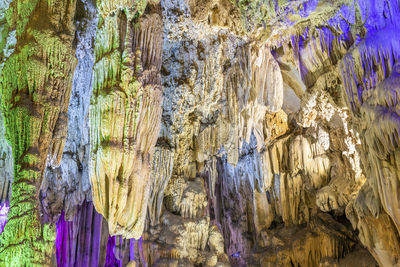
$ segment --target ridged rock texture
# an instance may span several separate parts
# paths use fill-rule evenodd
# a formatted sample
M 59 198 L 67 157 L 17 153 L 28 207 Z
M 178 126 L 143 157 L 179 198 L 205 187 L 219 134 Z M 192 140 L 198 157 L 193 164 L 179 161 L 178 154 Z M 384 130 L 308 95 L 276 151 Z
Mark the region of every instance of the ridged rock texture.
M 146 8 L 146 2 L 142 1 L 135 2 L 129 1 L 105 1 L 97 1 L 99 12 L 99 22 L 95 44 L 95 62 L 93 72 L 93 91 L 90 110 L 90 134 L 91 138 L 90 175 L 94 206 L 108 220 L 110 233 L 122 235 L 127 238 L 139 238 L 143 231 L 147 209 L 147 204 L 149 196 L 150 165 L 159 130 L 162 107 L 162 92 L 160 75 L 162 43 L 162 23 L 159 3 L 149 3 Z
M 296 266 L 300 267 L 351 266 L 400 266 L 400 117 L 398 99 L 400 92 L 400 0 L 251 0 L 32 0 L 0 0 L 0 124 L 0 230 L 6 225 L 0 237 L 0 266 Z
M 77 207 L 76 214 L 72 221 L 65 221 L 64 214 L 62 215 L 57 223 L 57 237 L 55 242 L 57 261 L 57 266 L 104 266 L 106 255 L 102 252 L 106 250 L 108 234 L 107 225 L 102 216 L 96 212 L 91 202 L 84 201 L 82 204 Z
M 40 212 L 39 191 L 47 161 L 54 166 L 59 164 L 62 155 L 67 129 L 67 111 L 71 88 L 72 76 L 76 63 L 73 44 L 75 29 L 73 22 L 76 0 L 54 1 L 46 1 L 42 0 L 26 1 L 15 0 L 10 3 L 5 15 L 6 20 L 2 35 L 9 36 L 14 35 L 16 40 L 15 49 L 10 55 L 1 55 L 6 57 L 1 73 L 0 80 L 1 104 L 3 112 L 6 138 L 11 145 L 12 151 L 14 173 L 8 217 L 8 221 L 1 236 L 0 259 L 0 265 L 7 266 L 43 266 L 48 264 L 52 254 L 55 237 L 54 225 L 46 224 L 41 224 Z M 1 50 L 9 43 L 1 41 Z
M 91 80 L 94 61 L 94 40 L 96 32 L 97 22 L 97 10 L 94 2 L 90 0 L 85 0 L 81 1 L 77 1 L 75 18 L 76 36 L 76 55 L 78 62 L 74 73 L 70 100 L 68 110 L 68 131 L 60 166 L 47 166 L 44 178 L 41 187 L 41 202 L 43 207 L 43 211 L 50 221 L 55 223 L 63 210 L 65 220 L 72 221 L 76 213 L 78 205 L 82 204 L 84 200 L 91 201 L 91 188 L 89 178 L 89 166 L 88 164 L 90 151 L 89 120 L 88 114 L 89 110 L 92 85 Z

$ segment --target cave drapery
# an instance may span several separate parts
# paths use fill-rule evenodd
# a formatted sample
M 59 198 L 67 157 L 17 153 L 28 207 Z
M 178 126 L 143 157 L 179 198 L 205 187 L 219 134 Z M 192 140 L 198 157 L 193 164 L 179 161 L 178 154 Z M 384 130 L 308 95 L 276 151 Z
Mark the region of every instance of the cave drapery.
M 29 0 L 0 0 L 0 266 L 367 266 L 400 266 L 400 0 Z

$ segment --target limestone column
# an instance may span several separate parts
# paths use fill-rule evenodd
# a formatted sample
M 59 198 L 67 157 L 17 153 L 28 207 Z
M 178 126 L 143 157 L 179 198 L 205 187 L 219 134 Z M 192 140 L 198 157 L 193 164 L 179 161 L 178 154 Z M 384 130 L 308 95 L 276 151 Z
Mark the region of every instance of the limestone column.
M 76 0 L 14 0 L 10 5 L 7 11 L 7 32 L 15 34 L 16 42 L 14 51 L 5 61 L 0 78 L 1 105 L 3 110 L 6 135 L 7 140 L 11 144 L 13 153 L 14 175 L 8 220 L 1 238 L 0 255 L 0 266 L 49 266 L 55 238 L 54 226 L 41 222 L 39 192 L 46 162 L 55 166 L 59 163 L 63 150 L 67 128 L 67 111 L 70 94 L 72 77 L 76 62 L 73 42 L 75 31 L 73 20 L 75 12 Z

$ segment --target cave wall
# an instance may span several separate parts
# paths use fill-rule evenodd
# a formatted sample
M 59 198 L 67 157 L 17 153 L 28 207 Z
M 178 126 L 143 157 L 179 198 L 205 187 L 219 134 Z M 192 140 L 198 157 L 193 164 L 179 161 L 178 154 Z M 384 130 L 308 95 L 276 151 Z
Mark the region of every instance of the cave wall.
M 61 5 L 48 1 L 23 2 L 2 0 L 0 4 L 1 49 L 0 86 L 2 105 L 0 136 L 0 192 L 1 214 L 8 212 L 7 224 L 1 237 L 0 260 L 11 267 L 26 264 L 73 266 L 302 266 L 400 266 L 400 203 L 399 199 L 397 81 L 400 74 L 399 0 L 369 1 L 364 0 L 242 1 L 216 0 L 111 1 L 101 0 L 64 1 Z M 51 27 L 43 27 L 48 17 Z
M 72 76 L 76 63 L 73 42 L 75 31 L 73 21 L 76 1 L 69 1 L 56 2 L 50 1 L 12 1 L 6 11 L 2 29 L 2 36 L 9 36 L 1 44 L 3 62 L 0 80 L 1 94 L 1 104 L 4 118 L 5 136 L 12 148 L 13 168 L 13 183 L 11 188 L 10 209 L 8 213 L 8 221 L 1 236 L 1 244 L 0 261 L 2 265 L 11 266 L 25 265 L 38 266 L 48 265 L 52 253 L 55 236 L 54 227 L 41 218 L 40 213 L 39 191 L 46 164 L 58 165 L 61 159 L 67 131 L 67 110 L 71 88 Z M 14 51 L 9 54 L 7 50 L 8 46 L 15 46 Z

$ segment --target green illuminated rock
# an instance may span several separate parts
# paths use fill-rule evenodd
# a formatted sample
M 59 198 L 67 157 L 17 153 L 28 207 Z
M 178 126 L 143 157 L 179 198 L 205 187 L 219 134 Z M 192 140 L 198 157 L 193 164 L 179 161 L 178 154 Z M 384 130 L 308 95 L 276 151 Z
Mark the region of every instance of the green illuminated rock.
M 75 31 L 72 21 L 75 10 L 76 0 L 55 1 L 49 0 L 15 0 L 10 5 L 6 14 L 7 26 L 2 29 L 16 30 L 16 45 L 15 50 L 4 63 L 0 78 L 1 106 L 3 111 L 7 141 L 12 145 L 14 166 L 14 177 L 8 222 L 0 239 L 0 266 L 45 266 L 49 265 L 55 237 L 54 227 L 41 222 L 40 213 L 39 191 L 46 162 L 53 165 L 57 165 L 61 159 L 66 133 L 67 118 L 66 113 L 68 107 L 72 76 L 76 63 L 72 43 Z

